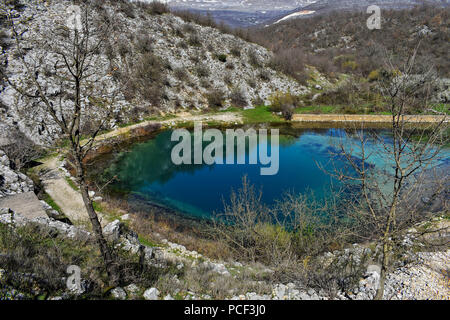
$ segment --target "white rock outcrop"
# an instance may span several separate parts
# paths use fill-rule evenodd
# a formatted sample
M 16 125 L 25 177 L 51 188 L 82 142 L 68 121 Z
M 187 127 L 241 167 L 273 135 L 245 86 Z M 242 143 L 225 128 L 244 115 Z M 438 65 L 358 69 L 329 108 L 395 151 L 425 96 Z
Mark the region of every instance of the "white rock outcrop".
M 19 172 L 12 170 L 10 166 L 10 161 L 7 155 L 0 149 L 0 197 L 21 193 L 33 191 L 34 185 L 32 181 L 25 175 Z

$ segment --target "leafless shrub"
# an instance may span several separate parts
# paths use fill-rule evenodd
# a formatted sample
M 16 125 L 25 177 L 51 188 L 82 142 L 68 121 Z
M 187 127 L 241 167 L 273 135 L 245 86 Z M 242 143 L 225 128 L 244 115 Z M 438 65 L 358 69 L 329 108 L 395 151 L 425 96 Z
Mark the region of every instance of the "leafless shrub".
M 209 77 L 210 73 L 210 71 L 209 67 L 205 64 L 200 64 L 200 65 L 196 67 L 196 73 L 200 78 Z
M 145 11 L 149 14 L 154 15 L 160 15 L 171 12 L 167 4 L 159 1 L 152 1 L 151 3 L 147 4 L 140 3 L 140 6 L 144 7 Z
M 196 31 L 195 27 L 191 24 L 189 23 L 185 23 L 182 28 L 185 33 L 189 33 L 191 34 L 196 32 Z
M 209 91 L 206 96 L 208 103 L 209 107 L 213 109 L 214 109 L 222 107 L 225 99 L 225 94 L 222 90 L 218 89 L 214 89 L 210 91 Z
M 251 65 L 256 68 L 261 68 L 262 66 L 262 62 L 261 62 L 259 57 L 258 56 L 258 52 L 257 54 L 256 50 L 253 49 L 249 51 L 248 56 L 248 60 Z
M 269 71 L 267 70 L 262 70 L 259 74 L 259 78 L 262 80 L 267 82 L 271 80 L 271 75 Z
M 137 41 L 136 48 L 140 53 L 147 53 L 152 51 L 152 38 L 147 35 L 142 35 L 137 37 Z
M 234 43 L 230 50 L 230 52 L 231 54 L 236 57 L 240 57 L 241 55 L 241 49 L 239 44 L 238 43 Z
M 122 2 L 120 5 L 120 10 L 126 17 L 134 19 L 135 17 L 136 19 L 136 14 L 134 8 L 134 4 L 133 4 L 129 2 Z
M 410 111 L 419 108 L 423 110 L 429 108 L 429 97 L 420 92 L 433 84 L 436 75 L 432 68 L 424 69 L 416 65 L 418 47 L 398 66 L 388 53 L 385 58 L 387 73 L 379 83 L 382 92 L 392 118 L 389 141 L 375 132 L 367 132 L 363 126 L 348 133 L 354 142 L 349 145 L 342 142 L 337 147 L 349 166 L 331 173 L 332 175 L 348 185 L 361 187 L 361 191 L 349 202 L 352 206 L 348 213 L 358 222 L 358 236 L 369 241 L 376 241 L 383 247 L 380 260 L 381 268 L 380 285 L 375 299 L 383 299 L 385 276 L 395 260 L 396 250 L 401 247 L 403 232 L 415 224 L 436 214 L 449 211 L 445 199 L 445 186 L 448 182 L 448 177 L 439 172 L 444 169 L 435 166 L 443 144 L 448 143 L 445 133 L 448 129 L 446 121 L 447 115 L 443 114 L 433 123 L 425 126 L 409 123 L 407 115 Z M 387 164 L 374 167 L 369 165 L 375 152 Z M 376 151 L 369 151 L 368 145 L 377 145 Z M 425 194 L 429 198 L 425 201 L 422 200 Z
M 227 72 L 224 76 L 224 81 L 226 85 L 231 86 L 233 85 L 233 75 L 229 72 Z
M 337 240 L 338 229 L 326 223 L 327 220 L 319 217 L 329 217 L 333 209 L 333 203 L 320 204 L 311 196 L 287 194 L 284 198 L 280 200 L 274 208 L 269 208 L 264 205 L 261 199 L 262 193 L 249 183 L 245 176 L 241 187 L 237 192 L 232 192 L 229 202 L 225 202 L 223 213 L 218 214 L 215 221 L 216 225 L 214 230 L 218 238 L 229 246 L 229 250 L 235 254 L 237 259 L 248 261 L 258 261 L 279 269 L 287 269 L 298 262 L 301 257 L 313 256 L 325 250 L 330 243 Z
M 201 39 L 197 33 L 193 33 L 189 38 L 188 40 L 188 44 L 191 46 L 197 47 L 201 47 L 202 46 L 202 42 Z
M 247 97 L 246 96 L 244 91 L 241 87 L 237 87 L 232 90 L 232 91 L 229 98 L 230 98 L 231 102 L 234 106 L 240 107 L 244 107 L 248 105 Z
M 2 149 L 6 154 L 12 163 L 14 169 L 19 170 L 19 171 L 32 161 L 37 159 L 43 154 L 43 150 L 37 146 L 28 138 L 22 133 L 18 130 L 13 130 L 10 134 L 12 142 L 11 144 L 2 147 Z
M 235 65 L 231 62 L 228 62 L 225 67 L 225 68 L 229 70 L 233 70 L 235 69 Z
M 246 80 L 247 84 L 252 88 L 253 88 L 253 89 L 257 87 L 257 83 L 255 79 L 251 78 L 250 78 Z
M 177 79 L 181 81 L 187 81 L 189 78 L 189 76 L 187 72 L 184 68 L 181 67 L 174 70 L 174 74 Z

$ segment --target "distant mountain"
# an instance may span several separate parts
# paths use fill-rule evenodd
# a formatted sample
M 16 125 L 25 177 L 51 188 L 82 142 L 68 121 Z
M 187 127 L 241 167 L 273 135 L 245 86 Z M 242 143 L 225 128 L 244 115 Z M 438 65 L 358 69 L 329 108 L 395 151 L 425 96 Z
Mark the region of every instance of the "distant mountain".
M 299 18 L 325 14 L 335 11 L 351 11 L 364 10 L 371 5 L 375 4 L 381 7 L 381 9 L 400 9 L 411 8 L 418 5 L 428 4 L 440 6 L 449 6 L 450 0 L 340 0 L 216 0 L 158 0 L 167 4 L 173 9 L 178 10 L 187 10 L 202 14 L 210 14 L 216 21 L 224 23 L 233 27 L 240 27 L 242 28 L 259 25 L 267 25 L 280 22 L 294 18 Z M 145 2 L 152 2 L 157 0 L 139 0 Z
M 173 9 L 178 10 L 187 10 L 203 14 L 210 14 L 216 21 L 225 23 L 233 27 L 247 27 L 271 22 L 290 13 L 293 10 L 316 2 L 318 0 L 224 0 L 220 1 L 202 0 L 162 0 Z M 144 2 L 151 2 L 156 0 L 140 0 Z
M 392 9 L 396 10 L 401 9 L 406 9 L 427 4 L 440 7 L 445 7 L 450 5 L 450 0 L 379 0 L 375 1 L 371 0 L 318 0 L 311 4 L 307 5 L 302 5 L 295 9 L 289 12 L 284 16 L 273 21 L 275 23 L 294 18 L 303 18 L 326 14 L 336 11 L 363 11 L 372 5 L 378 5 L 383 10 L 388 10 Z
M 159 0 L 159 2 L 163 2 L 172 7 L 197 10 L 228 10 L 244 12 L 269 11 L 283 11 L 290 10 L 316 2 L 318 0 L 221 0 L 214 1 L 210 0 Z M 143 2 L 152 2 L 157 0 L 143 0 Z

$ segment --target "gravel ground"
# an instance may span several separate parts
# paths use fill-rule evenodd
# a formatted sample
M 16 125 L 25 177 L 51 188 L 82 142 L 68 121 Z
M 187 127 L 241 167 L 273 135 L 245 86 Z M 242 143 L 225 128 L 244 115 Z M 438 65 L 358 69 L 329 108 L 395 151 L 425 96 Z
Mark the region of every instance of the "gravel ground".
M 423 252 L 417 254 L 417 261 L 413 264 L 409 264 L 396 270 L 388 275 L 384 299 L 405 300 L 415 299 L 420 300 L 450 300 L 450 250 L 443 252 Z

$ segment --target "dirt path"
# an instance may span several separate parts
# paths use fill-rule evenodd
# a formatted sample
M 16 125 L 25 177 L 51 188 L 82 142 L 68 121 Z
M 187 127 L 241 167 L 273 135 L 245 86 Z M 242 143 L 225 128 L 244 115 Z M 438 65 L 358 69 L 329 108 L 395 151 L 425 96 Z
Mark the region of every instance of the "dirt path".
M 65 179 L 64 172 L 60 171 L 61 162 L 58 158 L 58 156 L 54 156 L 45 160 L 43 164 L 36 168 L 40 173 L 43 185 L 46 192 L 55 202 L 61 209 L 68 219 L 74 223 L 84 223 L 88 221 L 88 215 L 86 210 L 80 193 L 72 188 Z M 99 217 L 103 225 L 108 222 L 100 216 Z
M 136 129 L 145 127 L 149 125 L 158 123 L 165 126 L 170 125 L 174 126 L 178 123 L 189 122 L 201 121 L 206 122 L 214 121 L 228 123 L 243 123 L 241 115 L 237 113 L 233 113 L 228 113 L 219 114 L 203 115 L 193 115 L 189 113 L 183 113 L 177 114 L 175 118 L 161 121 L 146 121 L 133 125 L 122 128 L 117 129 L 102 135 L 98 136 L 96 140 L 99 141 L 111 138 L 116 136 L 123 135 L 131 131 Z
M 355 122 L 378 123 L 388 123 L 392 122 L 392 115 L 358 115 L 318 114 L 295 114 L 293 117 L 293 121 L 298 122 Z M 441 122 L 443 118 L 442 116 L 424 115 L 410 115 L 405 117 L 405 121 L 412 123 L 437 123 Z M 448 121 L 448 117 L 446 120 Z

